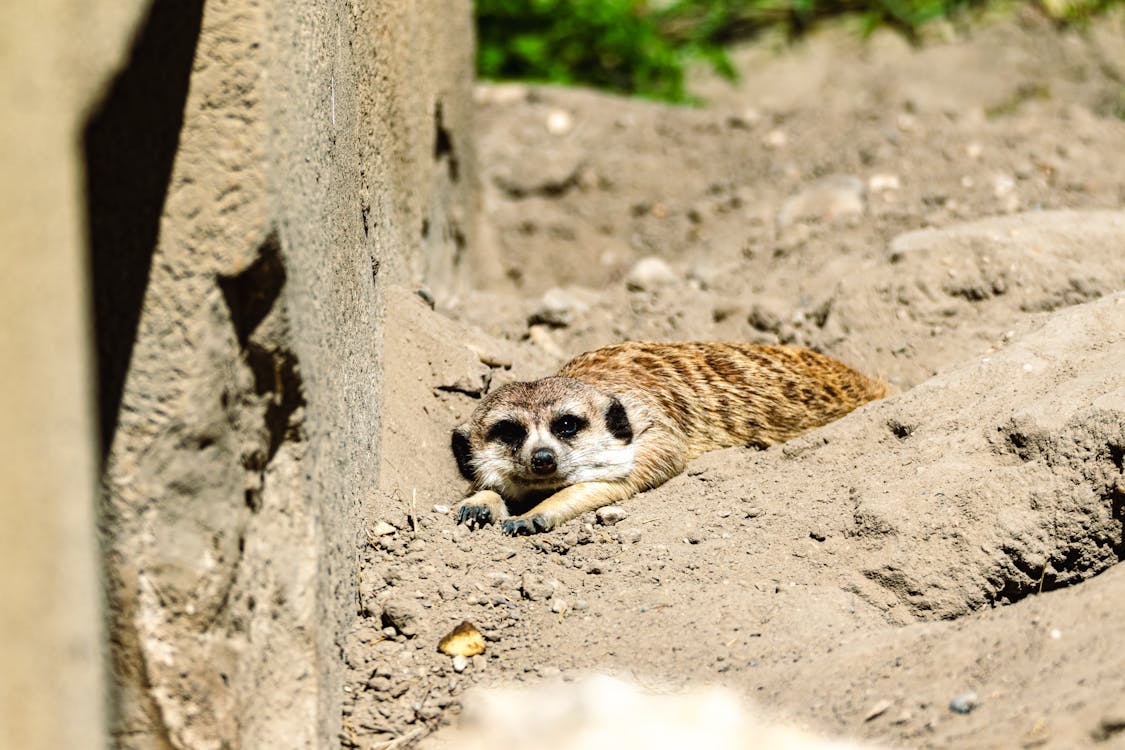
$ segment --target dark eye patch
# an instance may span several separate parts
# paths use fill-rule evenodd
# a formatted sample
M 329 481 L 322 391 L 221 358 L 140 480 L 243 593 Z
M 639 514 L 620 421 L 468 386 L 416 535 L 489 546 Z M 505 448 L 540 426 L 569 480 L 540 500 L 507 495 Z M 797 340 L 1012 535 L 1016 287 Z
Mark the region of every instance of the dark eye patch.
M 491 427 L 487 434 L 488 441 L 499 441 L 512 448 L 517 448 L 522 444 L 527 435 L 527 431 L 525 427 L 515 421 L 509 420 L 502 420 Z
M 560 438 L 566 438 L 574 436 L 578 431 L 585 427 L 588 423 L 584 418 L 572 415 L 562 415 L 554 420 L 551 425 L 551 430 L 554 435 Z

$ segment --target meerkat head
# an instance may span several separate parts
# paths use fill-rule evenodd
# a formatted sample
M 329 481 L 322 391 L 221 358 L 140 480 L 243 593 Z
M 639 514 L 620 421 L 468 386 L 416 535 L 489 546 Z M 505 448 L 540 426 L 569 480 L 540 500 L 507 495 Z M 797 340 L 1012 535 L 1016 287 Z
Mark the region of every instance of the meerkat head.
M 484 398 L 468 422 L 453 430 L 452 449 L 461 473 L 479 489 L 491 489 L 507 499 L 517 499 L 531 493 L 550 491 L 580 482 L 621 480 L 632 470 L 634 461 L 633 430 L 624 406 L 618 399 L 580 381 L 563 377 L 550 377 L 535 381 L 508 384 Z

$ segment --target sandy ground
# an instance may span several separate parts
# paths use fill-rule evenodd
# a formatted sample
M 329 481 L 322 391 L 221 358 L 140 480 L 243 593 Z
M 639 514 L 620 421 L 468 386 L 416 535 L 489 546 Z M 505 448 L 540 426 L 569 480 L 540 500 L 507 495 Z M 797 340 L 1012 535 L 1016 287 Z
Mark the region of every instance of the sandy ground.
M 477 287 L 432 309 L 414 290 L 391 290 L 388 306 L 382 484 L 363 553 L 359 622 L 343 647 L 352 675 L 341 743 L 349 748 L 441 740 L 471 686 L 542 681 L 604 671 L 662 690 L 713 682 L 750 699 L 762 715 L 827 735 L 904 747 L 1125 747 L 1125 566 L 1125 329 L 1125 122 L 1113 114 L 1125 98 L 1125 27 L 1120 18 L 1100 22 L 1086 34 L 1061 34 L 1029 14 L 917 50 L 886 34 L 862 48 L 841 30 L 828 31 L 778 57 L 766 41 L 735 54 L 745 77 L 735 86 L 698 76 L 709 107 L 671 108 L 582 91 L 506 86 L 481 86 L 477 119 L 486 221 Z M 448 449 L 449 433 L 488 391 L 507 381 L 543 376 L 580 351 L 623 339 L 732 339 L 809 345 L 886 379 L 895 394 L 819 431 L 767 450 L 731 449 L 705 455 L 679 477 L 622 505 L 628 516 L 614 526 L 597 525 L 591 515 L 542 536 L 515 539 L 456 526 L 450 511 L 465 490 Z M 435 646 L 462 619 L 483 631 L 488 649 L 459 673 Z M 951 711 L 950 701 L 968 692 L 967 713 Z

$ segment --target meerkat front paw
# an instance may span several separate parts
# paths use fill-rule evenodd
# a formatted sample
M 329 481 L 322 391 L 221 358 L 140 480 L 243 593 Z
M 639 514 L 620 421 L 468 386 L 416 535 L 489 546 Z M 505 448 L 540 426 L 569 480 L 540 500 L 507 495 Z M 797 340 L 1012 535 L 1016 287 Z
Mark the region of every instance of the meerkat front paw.
M 480 528 L 486 525 L 494 523 L 504 516 L 504 507 L 502 498 L 497 493 L 490 491 L 480 491 L 467 498 L 458 506 L 457 515 L 458 523 L 467 525 L 471 528 Z
M 550 531 L 554 526 L 545 515 L 540 513 L 527 517 L 512 518 L 501 521 L 501 527 L 504 534 L 511 536 L 530 535 Z
M 458 511 L 458 523 L 467 525 L 476 528 L 482 527 L 489 524 L 494 523 L 495 519 L 493 518 L 492 509 L 485 505 L 461 505 Z

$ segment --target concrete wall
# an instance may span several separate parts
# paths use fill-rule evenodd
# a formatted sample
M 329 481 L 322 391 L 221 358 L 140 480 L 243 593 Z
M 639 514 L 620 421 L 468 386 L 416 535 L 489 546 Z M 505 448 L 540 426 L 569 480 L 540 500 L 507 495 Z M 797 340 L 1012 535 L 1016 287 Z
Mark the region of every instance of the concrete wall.
M 124 1 L 97 8 L 76 0 L 47 0 L 0 4 L 0 748 L 99 748 L 104 735 L 102 635 L 95 526 L 96 453 L 89 333 L 87 259 L 83 227 L 82 170 L 77 138 L 88 106 L 128 38 L 141 3 Z
M 451 0 L 329 2 L 325 0 L 153 0 L 93 16 L 75 3 L 56 2 L 0 12 L 0 89 L 7 110 L 34 114 L 3 137 L 4 175 L 5 260 L 18 247 L 19 273 L 4 277 L 2 360 L 18 363 L 11 388 L 4 387 L 3 456 L 19 463 L 3 520 L 5 566 L 27 576 L 5 575 L 4 644 L 15 655 L 38 639 L 17 675 L 27 686 L 5 692 L 5 720 L 27 705 L 54 719 L 54 733 L 82 718 L 87 747 L 100 732 L 92 485 L 100 472 L 98 515 L 107 597 L 109 730 L 113 745 L 131 748 L 322 747 L 336 744 L 342 698 L 340 644 L 356 610 L 355 553 L 364 531 L 356 521 L 377 480 L 383 287 L 391 282 L 427 285 L 440 296 L 455 290 L 473 234 L 475 190 L 470 135 L 472 49 L 470 3 Z M 70 89 L 27 100 L 22 68 L 48 88 L 62 69 Z M 26 748 L 44 725 L 30 719 L 1 738 L 0 745 Z M 59 734 L 42 747 L 83 746 Z M 14 145 L 22 140 L 42 144 L 41 154 Z M 9 336 L 7 316 L 22 316 Z M 31 189 L 10 177 L 27 173 Z

